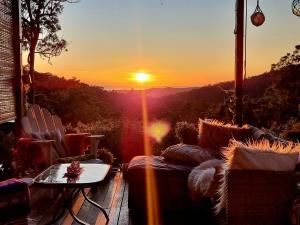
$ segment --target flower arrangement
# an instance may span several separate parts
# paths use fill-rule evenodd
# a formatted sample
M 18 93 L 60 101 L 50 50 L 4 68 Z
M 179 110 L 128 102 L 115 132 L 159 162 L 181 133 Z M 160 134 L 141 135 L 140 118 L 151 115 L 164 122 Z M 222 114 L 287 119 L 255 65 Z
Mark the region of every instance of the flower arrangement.
M 80 175 L 81 171 L 82 173 L 82 168 L 80 166 L 80 162 L 78 161 L 73 161 L 70 166 L 67 167 L 67 172 L 65 173 L 65 177 L 75 177 L 79 175 Z

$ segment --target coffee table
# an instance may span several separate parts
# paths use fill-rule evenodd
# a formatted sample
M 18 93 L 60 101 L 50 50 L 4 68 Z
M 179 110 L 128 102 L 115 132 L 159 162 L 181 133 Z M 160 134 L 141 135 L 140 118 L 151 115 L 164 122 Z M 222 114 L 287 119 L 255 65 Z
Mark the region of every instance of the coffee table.
M 105 210 L 105 209 L 95 202 L 88 198 L 84 191 L 84 188 L 92 187 L 102 182 L 106 176 L 110 168 L 110 165 L 104 164 L 83 164 L 83 163 L 79 165 L 82 167 L 82 172 L 78 177 L 70 179 L 64 176 L 67 171 L 67 167 L 71 164 L 58 164 L 50 166 L 50 167 L 36 177 L 34 179 L 34 184 L 43 187 L 51 187 L 59 189 L 63 199 L 63 204 L 58 208 L 54 214 L 52 220 L 47 224 L 52 224 L 58 221 L 64 214 L 67 209 L 73 218 L 73 219 L 80 224 L 85 225 L 89 225 L 77 217 L 73 212 L 72 207 L 74 200 L 79 192 L 81 192 L 85 199 L 91 204 L 100 209 L 103 213 L 108 223 L 109 219 L 108 215 Z

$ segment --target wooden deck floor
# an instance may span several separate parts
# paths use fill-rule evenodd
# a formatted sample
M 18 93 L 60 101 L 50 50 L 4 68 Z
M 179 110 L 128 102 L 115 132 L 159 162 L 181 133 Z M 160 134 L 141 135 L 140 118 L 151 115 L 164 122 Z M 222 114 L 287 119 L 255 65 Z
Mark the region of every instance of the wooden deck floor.
M 128 186 L 121 173 L 119 172 L 111 175 L 95 189 L 91 190 L 86 188 L 86 192 L 91 199 L 103 206 L 108 213 L 110 218 L 109 223 L 106 224 L 105 218 L 102 212 L 98 209 L 85 201 L 81 193 L 78 196 L 73 206 L 73 210 L 77 215 L 80 218 L 90 224 L 103 225 L 146 225 L 144 216 L 136 215 L 129 211 L 128 206 Z M 51 190 L 33 187 L 31 191 L 31 201 L 32 211 L 29 217 L 29 225 L 43 225 L 48 223 L 51 219 L 55 211 L 62 202 L 61 199 L 50 198 L 51 194 Z M 165 216 L 161 225 L 174 225 L 215 224 L 204 220 L 203 220 L 201 215 L 186 215 L 182 213 L 176 213 Z M 74 221 L 69 213 L 65 213 L 61 220 L 56 223 L 58 225 L 77 225 L 78 223 Z

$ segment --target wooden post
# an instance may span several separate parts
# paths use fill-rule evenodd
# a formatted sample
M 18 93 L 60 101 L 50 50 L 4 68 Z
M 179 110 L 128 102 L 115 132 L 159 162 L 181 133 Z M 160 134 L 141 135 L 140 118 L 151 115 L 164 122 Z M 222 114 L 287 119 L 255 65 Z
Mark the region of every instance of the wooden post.
M 243 122 L 242 119 L 242 108 L 243 86 L 243 73 L 244 51 L 244 0 L 236 0 L 236 28 L 235 32 L 236 38 L 235 44 L 236 48 L 235 57 L 235 110 L 234 121 L 237 125 L 241 126 Z
M 24 111 L 23 97 L 22 72 L 22 68 L 21 41 L 21 31 L 20 26 L 21 28 L 20 9 L 20 0 L 12 0 L 13 26 L 13 43 L 14 49 L 15 67 L 14 74 L 15 72 L 14 81 L 14 85 L 15 102 L 16 120 L 15 133 L 17 138 L 20 137 L 21 133 L 21 118 L 23 117 Z

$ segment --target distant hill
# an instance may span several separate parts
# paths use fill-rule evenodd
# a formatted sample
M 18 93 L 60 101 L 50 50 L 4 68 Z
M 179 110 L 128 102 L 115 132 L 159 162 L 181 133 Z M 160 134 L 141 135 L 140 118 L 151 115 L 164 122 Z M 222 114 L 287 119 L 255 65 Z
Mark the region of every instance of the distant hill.
M 219 102 L 223 100 L 224 96 L 224 90 L 229 90 L 234 88 L 234 81 L 226 81 L 228 82 L 223 82 L 211 85 L 207 85 L 202 87 L 196 88 L 192 88 L 189 90 L 174 92 L 176 98 L 196 99 L 200 101 Z M 272 77 L 270 73 L 265 73 L 260 75 L 254 76 L 248 78 L 244 81 L 244 85 L 243 94 L 248 95 L 254 97 L 262 96 L 267 88 L 271 86 L 272 82 Z M 168 98 L 174 98 L 174 96 L 161 96 Z
M 207 99 L 211 99 L 212 93 L 217 97 L 220 93 L 224 95 L 222 89 L 227 90 L 234 88 L 234 81 L 229 81 L 225 82 L 222 82 L 210 85 L 199 87 L 172 87 L 152 88 L 146 89 L 148 97 L 154 98 L 171 97 L 175 97 L 172 95 L 181 96 L 188 96 L 199 97 L 204 100 Z M 258 96 L 263 94 L 267 87 L 269 87 L 272 81 L 269 73 L 265 73 L 260 75 L 250 77 L 245 80 L 244 85 L 244 94 L 254 96 Z M 119 93 L 124 93 L 126 94 L 131 93 L 140 92 L 140 90 L 115 90 Z M 220 99 L 219 97 L 216 99 Z
M 48 73 L 36 73 L 36 86 L 38 90 L 37 103 L 49 108 L 58 114 L 67 122 L 75 123 L 79 120 L 86 122 L 92 121 L 101 118 L 119 118 L 124 117 L 141 118 L 141 107 L 140 90 L 107 91 L 103 87 L 87 85 L 74 78 L 70 79 L 60 78 Z M 222 105 L 226 104 L 227 98 L 226 90 L 233 90 L 234 86 L 234 81 L 229 81 L 201 87 L 177 88 L 168 87 L 166 88 L 152 88 L 147 90 L 148 105 L 149 115 L 150 119 L 166 119 L 172 122 L 179 121 L 187 121 L 194 122 L 200 117 L 205 117 L 216 116 Z M 271 71 L 263 74 L 247 78 L 244 83 L 244 94 L 252 98 L 259 98 L 263 96 L 268 88 L 271 88 L 273 80 L 275 79 L 275 73 Z
M 176 94 L 190 91 L 200 87 L 160 87 L 156 88 L 152 88 L 146 89 L 148 98 L 149 97 L 158 98 L 167 96 Z M 126 93 L 140 92 L 140 90 L 136 90 L 132 89 L 134 90 L 114 90 L 117 92 L 122 93 Z

